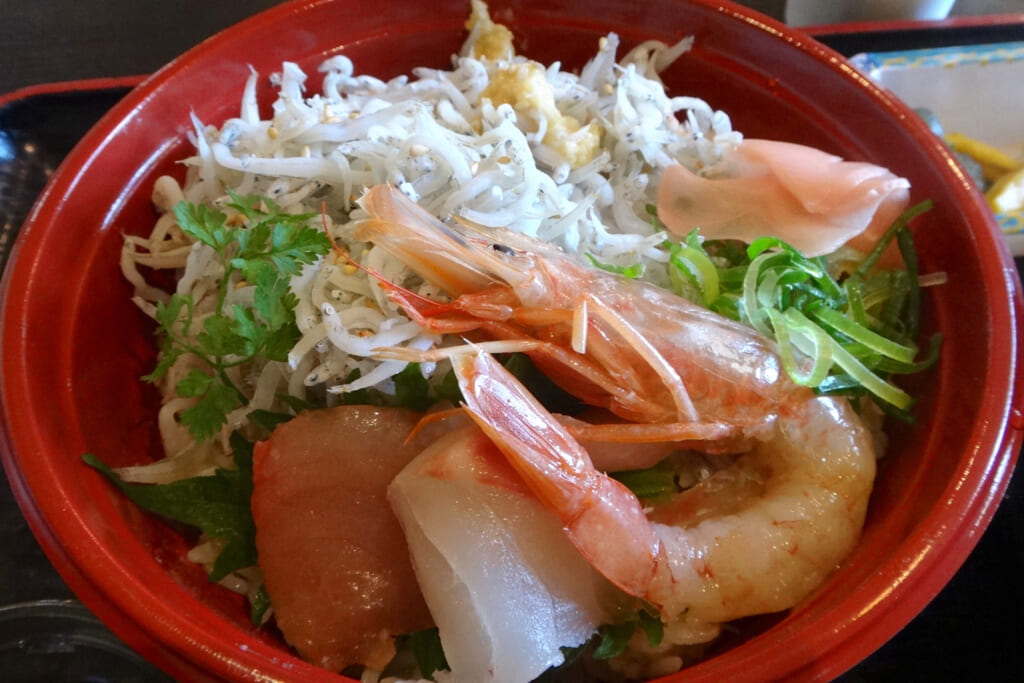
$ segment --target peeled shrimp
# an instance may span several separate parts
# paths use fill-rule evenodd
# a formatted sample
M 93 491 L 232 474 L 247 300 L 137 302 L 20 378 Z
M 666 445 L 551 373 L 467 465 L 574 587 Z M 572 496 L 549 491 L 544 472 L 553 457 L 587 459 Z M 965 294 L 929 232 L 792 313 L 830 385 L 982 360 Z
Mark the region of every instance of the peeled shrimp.
M 517 343 L 553 381 L 588 404 L 608 409 L 621 418 L 650 425 L 653 434 L 670 431 L 657 425 L 711 423 L 727 426 L 733 435 L 751 436 L 769 427 L 780 406 L 811 394 L 788 379 L 771 342 L 750 328 L 724 318 L 667 291 L 637 280 L 629 280 L 583 265 L 546 244 L 507 231 L 489 230 L 486 237 L 466 227 L 455 229 L 434 218 L 391 186 L 376 186 L 363 195 L 359 203 L 372 216 L 357 227 L 357 237 L 375 243 L 424 278 L 456 298 L 447 305 L 420 299 L 394 287 L 389 292 L 415 320 L 436 331 L 463 334 L 474 331 L 491 338 Z
M 875 472 L 875 456 L 870 435 L 844 400 L 804 397 L 786 405 L 769 436 L 726 468 L 693 487 L 648 510 L 627 488 L 595 468 L 581 445 L 508 371 L 482 352 L 454 357 L 456 372 L 470 416 L 495 443 L 537 498 L 560 519 L 567 537 L 593 566 L 620 589 L 657 607 L 666 622 L 685 616 L 711 624 L 790 608 L 810 594 L 846 558 L 858 541 Z

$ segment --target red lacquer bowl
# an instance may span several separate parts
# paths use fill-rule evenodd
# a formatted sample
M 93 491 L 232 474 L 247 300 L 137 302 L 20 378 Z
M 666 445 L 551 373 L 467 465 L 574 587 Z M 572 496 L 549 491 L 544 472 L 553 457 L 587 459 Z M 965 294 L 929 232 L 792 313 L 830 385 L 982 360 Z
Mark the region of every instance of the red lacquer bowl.
M 377 12 L 353 0 L 305 0 L 281 5 L 205 42 L 142 83 L 91 131 L 55 174 L 23 230 L 5 277 L 2 331 L 2 389 L 5 429 L 4 464 L 19 502 L 43 547 L 66 580 L 88 605 L 141 653 L 182 680 L 313 680 L 333 677 L 295 658 L 279 641 L 249 628 L 242 600 L 208 584 L 201 570 L 184 560 L 185 540 L 160 522 L 134 508 L 80 460 L 89 451 L 118 466 L 158 455 L 154 424 L 157 396 L 138 378 L 150 370 L 155 354 L 150 328 L 131 302 L 117 265 L 122 232 L 145 232 L 156 218 L 149 199 L 152 181 L 189 153 L 190 112 L 215 125 L 236 113 L 250 66 L 267 76 L 290 59 L 312 74 L 308 89 L 315 92 L 317 63 L 344 50 L 360 71 L 390 78 L 420 64 L 444 68 L 461 44 L 469 4 L 403 0 L 382 4 Z M 798 32 L 721 0 L 648 0 L 642 3 L 607 0 L 494 0 L 493 15 L 514 27 L 520 53 L 577 68 L 595 52 L 599 36 L 617 31 L 626 47 L 650 37 L 670 42 L 692 33 L 696 47 L 664 74 L 673 93 L 697 95 L 729 113 L 744 134 L 811 144 L 850 158 L 872 160 L 912 180 L 914 200 L 931 198 L 937 207 L 917 223 L 917 234 L 923 271 L 946 271 L 950 284 L 930 291 L 926 304 L 927 331 L 941 331 L 945 338 L 942 361 L 909 388 L 921 398 L 916 427 L 896 427 L 871 505 L 863 540 L 850 560 L 815 595 L 786 616 L 765 621 L 750 637 L 671 680 L 825 679 L 837 675 L 870 653 L 915 616 L 960 567 L 994 512 L 1021 446 L 1022 408 L 1019 282 L 995 221 L 945 148 L 907 108 L 874 86 L 835 54 Z

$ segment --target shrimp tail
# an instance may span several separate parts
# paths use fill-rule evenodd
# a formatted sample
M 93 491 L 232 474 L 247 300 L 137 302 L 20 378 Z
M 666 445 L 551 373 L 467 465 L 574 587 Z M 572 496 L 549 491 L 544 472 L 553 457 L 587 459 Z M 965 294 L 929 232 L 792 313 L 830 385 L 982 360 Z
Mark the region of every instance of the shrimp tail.
M 524 386 L 490 355 L 478 353 L 453 357 L 453 365 L 469 415 L 502 452 L 536 497 L 559 518 L 570 541 L 599 572 L 628 595 L 645 596 L 663 552 L 661 542 L 651 529 L 641 505 L 633 493 L 619 482 L 594 468 L 587 453 L 566 428 L 539 403 Z

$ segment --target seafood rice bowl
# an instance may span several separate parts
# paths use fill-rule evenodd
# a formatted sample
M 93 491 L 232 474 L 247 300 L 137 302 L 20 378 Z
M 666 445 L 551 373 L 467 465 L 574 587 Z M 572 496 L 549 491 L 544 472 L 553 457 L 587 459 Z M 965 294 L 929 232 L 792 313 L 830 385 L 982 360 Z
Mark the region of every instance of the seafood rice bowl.
M 948 153 L 900 104 L 858 78 L 831 53 L 797 33 L 727 5 L 659 0 L 639 16 L 617 2 L 581 14 L 532 2 L 430 7 L 402 3 L 369 17 L 342 1 L 288 4 L 247 21 L 168 65 L 100 122 L 57 174 L 30 219 L 5 279 L 3 390 L 8 446 L 4 461 L 27 518 L 69 584 L 133 646 L 177 677 L 238 680 L 483 681 L 797 680 L 837 676 L 888 638 L 930 600 L 970 551 L 1005 483 L 1021 438 L 1006 422 L 1020 394 L 1016 378 L 1018 285 L 992 275 L 1010 261 L 993 220 L 974 191 L 956 180 Z M 70 289 L 58 306 L 42 272 L 67 271 Z M 971 292 L 985 292 L 985 306 L 966 305 Z

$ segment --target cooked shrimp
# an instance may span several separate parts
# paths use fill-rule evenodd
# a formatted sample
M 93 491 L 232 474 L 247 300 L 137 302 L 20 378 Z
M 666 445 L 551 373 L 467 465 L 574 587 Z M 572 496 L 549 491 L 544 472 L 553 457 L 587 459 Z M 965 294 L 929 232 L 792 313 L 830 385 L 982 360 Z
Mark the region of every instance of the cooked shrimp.
M 540 501 L 560 519 L 569 538 L 594 567 L 623 591 L 655 605 L 667 622 L 684 615 L 710 624 L 790 608 L 806 597 L 848 556 L 859 538 L 875 473 L 875 457 L 870 436 L 845 400 L 803 397 L 786 404 L 770 435 L 725 469 L 649 511 L 625 486 L 594 468 L 586 451 L 511 374 L 486 354 L 462 355 L 453 360 L 468 412 L 503 453 Z
M 440 332 L 465 333 L 476 330 L 492 338 L 517 341 L 553 381 L 588 404 L 606 408 L 622 418 L 641 423 L 721 422 L 749 436 L 771 424 L 780 406 L 810 395 L 809 390 L 795 385 L 784 372 L 771 342 L 750 328 L 724 318 L 667 291 L 637 280 L 630 280 L 581 264 L 548 245 L 508 231 L 490 230 L 485 237 L 466 227 L 455 229 L 434 218 L 391 186 L 377 186 L 363 196 L 359 203 L 372 216 L 357 227 L 357 237 L 376 244 L 455 299 L 447 305 L 419 299 L 393 287 L 390 293 L 415 320 Z

